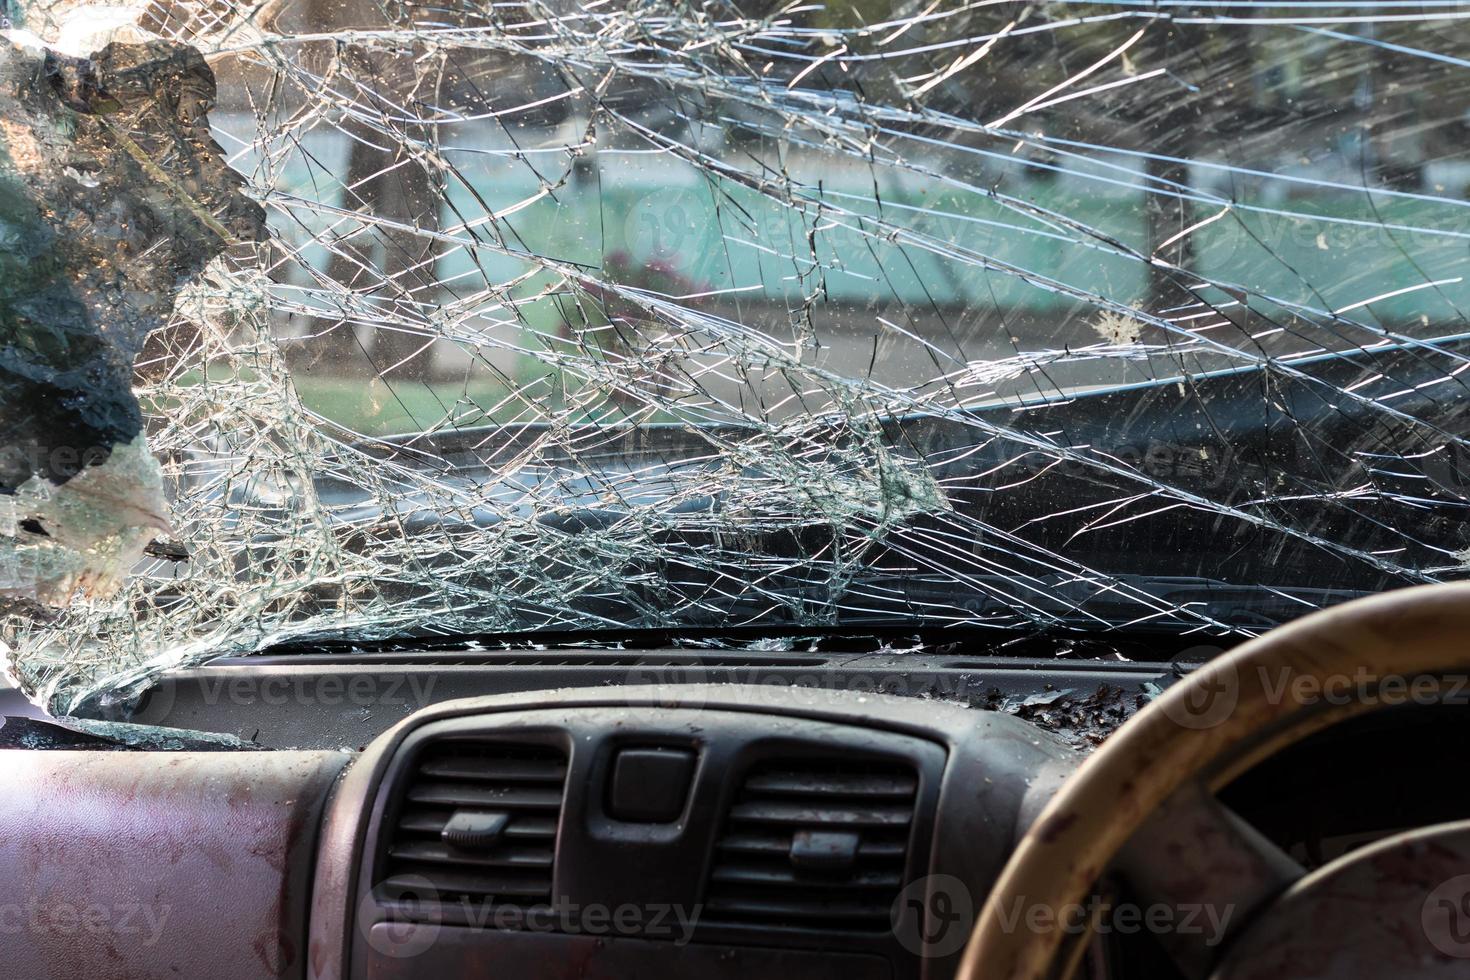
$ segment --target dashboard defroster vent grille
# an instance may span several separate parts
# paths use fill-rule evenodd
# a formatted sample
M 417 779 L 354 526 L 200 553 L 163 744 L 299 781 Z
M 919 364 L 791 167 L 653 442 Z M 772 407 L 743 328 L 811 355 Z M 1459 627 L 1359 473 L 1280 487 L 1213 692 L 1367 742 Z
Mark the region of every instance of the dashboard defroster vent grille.
M 890 910 L 904 883 L 918 784 L 916 769 L 898 761 L 783 759 L 759 763 L 745 774 L 717 843 L 706 894 L 705 919 L 712 922 L 798 927 L 828 931 L 881 931 L 890 928 Z
M 443 914 L 447 909 L 526 908 L 547 905 L 551 901 L 556 838 L 567 773 L 567 753 L 553 746 L 510 744 L 486 740 L 448 739 L 433 743 L 423 751 L 400 790 L 376 892 L 379 899 L 395 906 L 401 919 Z

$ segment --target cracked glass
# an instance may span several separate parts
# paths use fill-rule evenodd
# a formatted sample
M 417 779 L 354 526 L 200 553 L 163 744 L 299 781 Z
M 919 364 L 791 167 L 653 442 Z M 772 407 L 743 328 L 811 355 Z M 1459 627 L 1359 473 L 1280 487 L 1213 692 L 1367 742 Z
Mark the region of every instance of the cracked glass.
M 134 689 L 160 670 L 284 643 L 422 636 L 516 636 L 848 628 L 1143 631 L 1211 639 L 1251 635 L 1316 608 L 1384 589 L 1465 577 L 1470 566 L 1466 369 L 1470 364 L 1470 5 L 1460 0 L 1368 3 L 873 0 L 802 2 L 198 0 L 132 6 L 0 1 L 0 613 L 7 669 L 28 695 L 58 712 Z

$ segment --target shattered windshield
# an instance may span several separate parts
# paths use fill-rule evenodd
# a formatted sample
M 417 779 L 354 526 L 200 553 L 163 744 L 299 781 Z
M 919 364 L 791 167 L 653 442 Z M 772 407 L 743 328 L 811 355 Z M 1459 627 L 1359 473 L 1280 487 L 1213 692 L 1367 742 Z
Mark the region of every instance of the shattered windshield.
M 21 688 L 56 711 L 175 666 L 292 640 L 749 628 L 781 631 L 900 623 L 942 628 L 1149 630 L 1237 637 L 1365 592 L 1465 576 L 1470 566 L 1465 368 L 1470 365 L 1470 6 L 1461 0 L 1383 2 L 884 0 L 792 1 L 157 0 L 137 5 L 0 0 L 0 650 Z

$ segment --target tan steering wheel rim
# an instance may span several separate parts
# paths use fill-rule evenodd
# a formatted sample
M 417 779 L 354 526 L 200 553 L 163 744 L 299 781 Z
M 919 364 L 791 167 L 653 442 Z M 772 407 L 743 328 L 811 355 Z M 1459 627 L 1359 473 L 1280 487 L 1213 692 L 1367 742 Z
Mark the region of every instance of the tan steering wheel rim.
M 959 980 L 1042 980 L 1049 975 L 1065 936 L 1058 930 L 1008 929 L 1004 908 L 1018 898 L 1039 908 L 1064 909 L 1082 902 L 1101 874 L 1136 830 L 1164 801 L 1191 780 L 1245 751 L 1269 732 L 1280 731 L 1270 744 L 1272 751 L 1362 709 L 1369 698 L 1321 698 L 1343 677 L 1353 678 L 1350 692 L 1376 690 L 1382 680 L 1428 677 L 1470 666 L 1470 586 L 1469 582 L 1403 589 L 1333 607 L 1268 632 L 1191 673 L 1122 726 L 1065 783 L 1024 836 L 982 907 L 959 969 Z M 1309 682 L 1282 684 L 1283 678 L 1307 678 Z M 1314 714 L 1311 725 L 1298 723 Z

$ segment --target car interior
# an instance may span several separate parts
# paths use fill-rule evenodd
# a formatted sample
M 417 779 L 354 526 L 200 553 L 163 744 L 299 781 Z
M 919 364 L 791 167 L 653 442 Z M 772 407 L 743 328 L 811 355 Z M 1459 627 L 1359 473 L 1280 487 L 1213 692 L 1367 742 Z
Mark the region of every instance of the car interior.
M 1269 632 L 1181 675 L 1160 664 L 1061 671 L 1026 662 L 995 672 L 950 654 L 917 669 L 860 656 L 816 685 L 823 657 L 699 657 L 651 650 L 613 657 L 549 650 L 536 657 L 423 652 L 350 665 L 320 655 L 292 682 L 299 699 L 271 696 L 273 668 L 244 659 L 171 676 L 134 710 L 163 736 L 188 729 L 192 743 L 128 748 L 30 729 L 31 747 L 8 747 L 3 815 L 10 895 L 44 903 L 32 932 L 8 926 L 7 955 L 19 975 L 314 977 L 478 976 L 500 971 L 544 977 L 749 976 L 767 970 L 812 977 L 1449 977 L 1464 969 L 1452 890 L 1467 857 L 1463 794 L 1446 765 L 1465 743 L 1464 704 L 1452 690 L 1470 620 L 1467 588 L 1445 584 L 1355 601 Z M 1156 682 L 1170 685 L 1084 757 L 1045 722 L 966 706 L 955 693 L 983 689 L 1043 693 L 1061 684 L 1138 690 Z M 457 682 L 392 712 L 363 712 L 346 691 L 378 697 L 445 674 Z M 1372 689 L 1336 699 L 1310 681 L 1372 669 Z M 59 908 L 116 910 L 95 929 L 56 918 Z M 249 747 L 200 744 L 204 732 L 233 736 L 260 725 Z M 214 710 L 208 691 L 235 690 L 227 710 Z M 640 684 L 608 683 L 636 663 Z M 346 715 L 358 746 L 336 744 Z
M 699 980 L 1336 980 L 1470 977 L 1470 540 L 1470 6 L 1463 1 L 1039 0 L 0 0 L 0 961 L 13 978 Z

